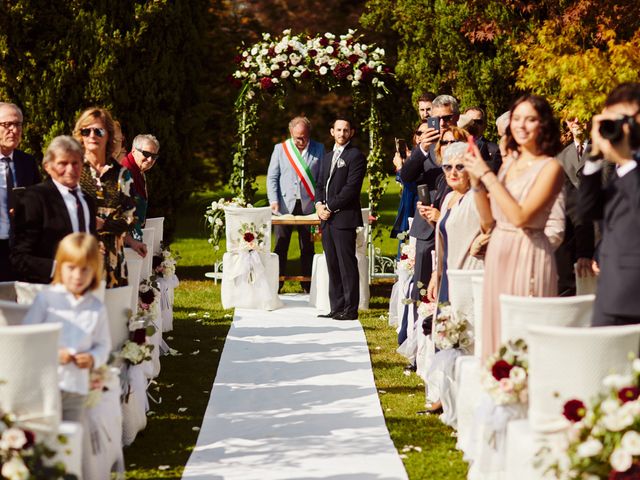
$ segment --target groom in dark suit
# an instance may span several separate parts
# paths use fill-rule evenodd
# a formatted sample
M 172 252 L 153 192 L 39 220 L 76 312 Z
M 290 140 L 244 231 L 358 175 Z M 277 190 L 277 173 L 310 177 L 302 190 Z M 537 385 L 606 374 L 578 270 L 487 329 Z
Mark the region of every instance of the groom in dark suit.
M 6 281 L 15 280 L 11 269 L 10 260 L 11 245 L 13 236 L 11 219 L 19 192 L 25 187 L 35 184 L 41 180 L 37 164 L 33 157 L 17 149 L 21 141 L 23 122 L 23 115 L 19 107 L 11 103 L 0 102 L 0 281 Z
M 637 163 L 640 149 L 640 83 L 626 83 L 618 86 L 608 95 L 602 113 L 593 117 L 591 160 L 586 160 L 580 191 L 580 212 L 586 220 L 602 220 L 602 238 L 599 246 L 598 261 L 600 270 L 592 326 L 635 324 L 640 323 L 640 296 L 637 289 L 640 284 L 640 168 Z M 603 186 L 602 170 L 605 161 L 615 165 L 615 171 Z
M 316 191 L 316 212 L 321 220 L 322 242 L 329 274 L 329 290 L 331 313 L 318 316 L 343 320 L 354 320 L 358 318 L 359 291 L 359 277 L 355 248 L 357 227 L 362 226 L 360 195 L 366 170 L 366 158 L 360 150 L 350 143 L 355 131 L 350 120 L 338 116 L 330 131 L 335 141 L 335 147 L 324 155 L 321 165 L 320 176 Z
M 68 234 L 76 232 L 96 233 L 96 207 L 90 196 L 83 194 L 78 184 L 83 164 L 83 149 L 74 138 L 67 136 L 58 136 L 51 141 L 43 160 L 44 168 L 51 177 L 39 184 L 28 188 L 16 206 L 14 225 L 15 242 L 12 251 L 13 268 L 19 280 L 35 283 L 49 283 L 53 273 L 54 260 L 58 242 Z

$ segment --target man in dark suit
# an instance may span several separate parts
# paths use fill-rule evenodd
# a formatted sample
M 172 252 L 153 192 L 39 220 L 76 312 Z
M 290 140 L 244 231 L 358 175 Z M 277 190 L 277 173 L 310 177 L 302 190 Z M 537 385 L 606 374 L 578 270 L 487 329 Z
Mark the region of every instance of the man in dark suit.
M 350 142 L 355 132 L 350 120 L 339 116 L 335 121 L 330 131 L 335 141 L 335 147 L 326 153 L 321 163 L 320 176 L 316 191 L 316 212 L 321 220 L 322 242 L 329 274 L 329 291 L 331 312 L 319 316 L 343 320 L 354 320 L 358 318 L 359 291 L 359 276 L 355 250 L 356 246 L 356 228 L 363 225 L 360 200 L 360 194 L 366 170 L 366 159 L 363 153 Z
M 487 125 L 486 120 L 486 115 L 483 108 L 479 106 L 473 106 L 466 109 L 463 114 L 468 118 L 470 122 L 464 128 L 474 136 L 477 145 L 484 160 L 494 173 L 498 172 L 502 163 L 502 159 L 498 144 L 487 140 L 483 135 Z
M 581 276 L 596 275 L 592 268 L 595 241 L 593 222 L 589 221 L 583 222 L 577 213 L 578 189 L 581 181 L 588 143 L 585 137 L 585 126 L 575 118 L 566 121 L 567 127 L 571 133 L 573 141 L 564 148 L 557 158 L 562 165 L 565 172 L 565 181 L 563 190 L 566 210 L 564 240 L 555 253 L 558 272 L 558 291 L 560 296 L 574 296 L 576 292 L 574 264 L 576 264 L 577 274 Z
M 40 182 L 40 176 L 37 164 L 33 157 L 17 149 L 21 141 L 23 118 L 21 110 L 15 105 L 11 103 L 0 102 L 0 281 L 9 281 L 14 279 L 14 275 L 11 269 L 10 260 L 11 245 L 13 236 L 11 222 L 16 199 L 22 188 Z
M 600 270 L 597 295 L 592 322 L 592 326 L 635 324 L 640 323 L 640 296 L 637 289 L 640 284 L 640 169 L 637 163 L 638 153 L 640 149 L 640 83 L 626 83 L 618 86 L 608 95 L 602 114 L 594 116 L 591 135 L 592 143 L 591 159 L 585 162 L 580 190 L 579 214 L 586 220 L 602 220 L 602 238 L 599 246 L 598 261 Z M 602 171 L 604 161 L 615 165 L 615 171 L 603 186 Z
M 459 118 L 459 106 L 456 99 L 448 95 L 441 95 L 435 98 L 432 105 L 432 116 L 439 118 L 439 130 L 430 127 L 425 123 L 421 124 L 419 129 L 418 144 L 404 164 L 400 174 L 402 181 L 406 183 L 415 181 L 419 185 L 426 184 L 430 195 L 429 203 L 438 209 L 446 191 L 442 169 L 436 161 L 434 147 L 445 131 L 456 125 Z M 416 238 L 416 250 L 414 274 L 414 286 L 412 292 L 412 299 L 420 300 L 420 285 L 426 288 L 432 272 L 431 252 L 435 247 L 434 227 L 418 213 L 419 206 L 423 204 L 419 201 L 415 211 L 409 235 Z
M 68 136 L 60 136 L 53 139 L 44 156 L 43 165 L 50 178 L 41 183 L 28 188 L 16 206 L 14 222 L 14 236 L 15 240 L 12 250 L 12 262 L 14 271 L 19 280 L 35 283 L 49 283 L 53 274 L 55 253 L 60 240 L 70 233 L 83 232 L 95 234 L 96 228 L 96 207 L 90 196 L 83 194 L 78 184 L 82 169 L 83 159 L 83 149 L 76 140 Z

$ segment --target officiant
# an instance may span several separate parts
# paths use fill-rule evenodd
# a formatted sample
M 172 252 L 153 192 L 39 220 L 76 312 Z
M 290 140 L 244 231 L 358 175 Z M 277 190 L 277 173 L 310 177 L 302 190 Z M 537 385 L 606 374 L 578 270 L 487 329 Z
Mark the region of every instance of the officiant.
M 290 137 L 274 146 L 267 174 L 267 192 L 272 212 L 276 215 L 288 214 L 299 215 L 307 215 L 315 212 L 315 187 L 320 168 L 320 160 L 324 154 L 324 145 L 310 139 L 311 123 L 305 116 L 297 116 L 290 121 L 288 126 Z M 315 252 L 309 226 L 301 225 L 297 227 L 301 256 L 301 270 L 304 277 L 311 277 L 313 258 Z M 274 230 L 276 241 L 274 252 L 279 256 L 279 276 L 286 275 L 287 257 L 293 226 L 287 225 L 275 225 Z M 301 286 L 305 293 L 309 292 L 310 281 L 302 281 Z M 284 282 L 280 281 L 280 289 Z

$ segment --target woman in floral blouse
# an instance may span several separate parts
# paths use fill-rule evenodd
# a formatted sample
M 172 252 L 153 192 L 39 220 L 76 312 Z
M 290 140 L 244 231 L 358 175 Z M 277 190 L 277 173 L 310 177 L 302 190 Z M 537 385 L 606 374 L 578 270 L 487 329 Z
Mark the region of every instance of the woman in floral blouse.
M 80 181 L 82 191 L 94 199 L 97 206 L 97 236 L 104 247 L 106 282 L 107 288 L 115 288 L 127 285 L 127 269 L 124 256 L 125 236 L 133 228 L 135 203 L 132 197 L 131 189 L 133 182 L 129 171 L 117 163 L 112 157 L 114 149 L 114 122 L 109 112 L 104 108 L 93 107 L 82 112 L 76 122 L 73 135 L 83 146 L 85 152 L 83 169 Z

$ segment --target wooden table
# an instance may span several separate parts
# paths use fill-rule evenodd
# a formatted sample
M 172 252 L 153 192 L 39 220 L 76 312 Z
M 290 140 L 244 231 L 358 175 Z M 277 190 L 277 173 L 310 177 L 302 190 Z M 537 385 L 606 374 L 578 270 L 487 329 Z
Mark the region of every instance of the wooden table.
M 272 225 L 305 226 L 309 226 L 320 225 L 320 219 L 316 218 L 309 218 L 306 216 L 287 216 L 283 218 L 282 216 L 274 215 L 272 218 Z M 279 281 L 291 280 L 292 281 L 311 281 L 311 277 L 298 275 L 299 276 L 281 275 L 279 277 Z

